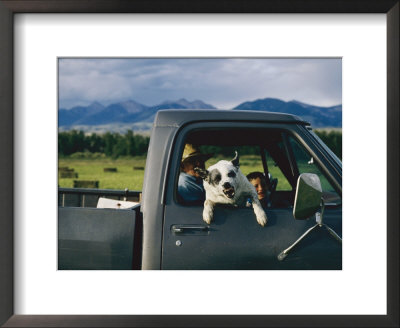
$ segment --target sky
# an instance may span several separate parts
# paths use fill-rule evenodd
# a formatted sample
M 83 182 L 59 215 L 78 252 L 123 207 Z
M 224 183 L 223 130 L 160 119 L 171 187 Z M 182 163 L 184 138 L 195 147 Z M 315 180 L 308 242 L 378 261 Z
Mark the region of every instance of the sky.
M 59 108 L 71 108 L 78 105 L 86 106 L 96 101 L 104 105 L 130 100 L 149 106 L 157 105 L 167 100 L 176 100 L 184 98 L 190 101 L 201 100 L 218 108 L 230 109 L 246 101 L 267 98 L 276 98 L 286 101 L 295 100 L 317 106 L 334 106 L 342 103 L 342 64 L 340 58 L 303 58 L 299 59 L 269 58 L 80 58 L 64 58 L 59 60 L 58 74 L 59 82 Z

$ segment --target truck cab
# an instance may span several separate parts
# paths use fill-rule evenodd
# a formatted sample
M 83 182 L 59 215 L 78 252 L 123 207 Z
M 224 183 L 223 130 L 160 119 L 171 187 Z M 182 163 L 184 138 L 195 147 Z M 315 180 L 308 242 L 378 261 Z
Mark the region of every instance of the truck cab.
M 303 173 L 315 173 L 321 182 L 324 207 L 324 222 L 340 235 L 342 231 L 341 177 L 342 173 L 341 162 L 318 138 L 311 130 L 308 123 L 292 115 L 250 111 L 200 110 L 169 110 L 158 112 L 153 127 L 146 166 L 141 210 L 143 214 L 143 269 L 277 269 L 281 270 L 292 269 L 302 270 L 309 269 L 341 269 L 342 258 L 341 244 L 321 229 L 313 231 L 283 260 L 278 258 L 280 253 L 295 242 L 302 234 L 315 225 L 315 216 L 299 220 L 293 217 L 293 208 L 298 178 Z M 177 187 L 183 150 L 187 143 L 195 144 L 208 150 L 216 149 L 226 155 L 226 159 L 233 157 L 235 149 L 241 155 L 251 149 L 251 159 L 258 159 L 257 170 L 276 179 L 277 183 L 271 194 L 271 206 L 265 210 L 269 219 L 266 228 L 258 225 L 251 209 L 218 205 L 214 213 L 214 221 L 209 225 L 202 221 L 203 204 L 184 204 L 179 197 Z

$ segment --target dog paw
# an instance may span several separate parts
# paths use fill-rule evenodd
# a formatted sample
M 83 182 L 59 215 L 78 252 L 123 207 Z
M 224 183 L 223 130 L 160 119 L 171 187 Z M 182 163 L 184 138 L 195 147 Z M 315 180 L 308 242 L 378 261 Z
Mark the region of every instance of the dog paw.
M 213 219 L 213 212 L 211 211 L 209 211 L 205 209 L 203 213 L 203 221 L 207 223 L 207 224 L 211 224 L 211 222 Z
M 203 221 L 207 223 L 207 224 L 211 224 L 212 219 L 209 217 L 203 217 Z
M 267 223 L 268 219 L 266 215 L 259 215 L 261 216 L 257 216 L 257 221 L 263 228 Z
M 213 217 L 214 211 L 213 213 L 214 206 L 213 208 L 213 203 L 208 200 L 206 200 L 204 204 L 203 215 L 203 221 L 207 223 L 207 224 L 211 224 L 212 219 L 213 221 Z

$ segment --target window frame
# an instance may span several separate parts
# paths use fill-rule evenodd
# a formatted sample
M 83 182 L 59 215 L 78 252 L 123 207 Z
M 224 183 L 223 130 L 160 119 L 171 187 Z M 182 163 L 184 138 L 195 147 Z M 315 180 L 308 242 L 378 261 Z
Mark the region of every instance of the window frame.
M 295 123 L 254 122 L 211 121 L 209 122 L 194 122 L 181 127 L 177 132 L 174 139 L 167 171 L 167 177 L 164 204 L 169 205 L 174 204 L 175 206 L 188 207 L 188 205 L 183 204 L 178 200 L 177 188 L 180 170 L 180 161 L 182 157 L 183 151 L 188 135 L 194 131 L 203 130 L 201 131 L 221 129 L 266 129 L 281 130 L 281 134 L 286 133 L 291 136 L 304 147 L 307 152 L 314 158 L 316 164 L 322 173 L 331 184 L 340 197 L 342 197 L 341 184 L 341 175 L 336 174 L 336 170 L 332 172 L 333 167 L 326 156 L 326 150 L 322 152 L 324 145 L 316 145 L 316 142 L 312 140 L 310 132 L 304 127 Z M 284 142 L 284 147 L 287 147 L 286 142 Z M 263 150 L 268 150 L 263 146 Z M 296 160 L 295 165 L 297 166 Z
M 297 178 L 302 173 L 312 173 L 310 172 L 300 172 L 299 164 L 300 160 L 296 157 L 293 146 L 292 141 L 291 143 L 290 138 L 292 138 L 294 143 L 295 141 L 297 144 L 305 154 L 314 160 L 315 157 L 306 149 L 300 141 L 300 140 L 294 137 L 294 135 L 287 135 L 287 137 L 285 141 L 287 144 L 287 146 L 290 150 L 291 155 L 293 156 L 292 161 L 293 159 L 293 166 L 295 166 L 297 173 Z M 327 175 L 325 175 L 321 167 L 318 163 L 318 161 L 317 161 L 313 163 L 318 171 L 319 174 L 323 176 L 324 180 L 325 178 L 333 190 L 322 190 L 323 193 L 329 193 L 334 192 L 341 198 L 343 197 L 342 196 L 338 194 L 331 182 L 328 179 Z M 335 203 L 329 204 L 329 206 L 336 206 L 341 204 L 341 202 L 337 204 Z M 320 177 L 321 183 L 322 185 L 322 181 Z M 328 205 L 328 203 L 325 204 Z

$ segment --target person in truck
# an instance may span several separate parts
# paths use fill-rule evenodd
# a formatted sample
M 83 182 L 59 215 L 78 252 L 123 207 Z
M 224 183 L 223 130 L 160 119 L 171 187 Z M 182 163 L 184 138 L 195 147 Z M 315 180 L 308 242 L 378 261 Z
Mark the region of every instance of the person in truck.
M 258 198 L 263 208 L 271 207 L 270 192 L 270 186 L 265 176 L 262 172 L 255 171 L 250 173 L 246 176 L 248 180 L 252 183 L 255 188 L 257 192 Z
M 205 201 L 205 191 L 203 185 L 203 179 L 199 175 L 199 174 L 193 169 L 197 167 L 205 170 L 205 162 L 214 155 L 212 154 L 205 154 L 201 153 L 198 147 L 194 145 L 190 144 L 186 144 L 183 153 L 181 163 L 181 171 L 179 176 L 178 187 L 178 194 L 181 201 L 187 204 L 199 204 Z

